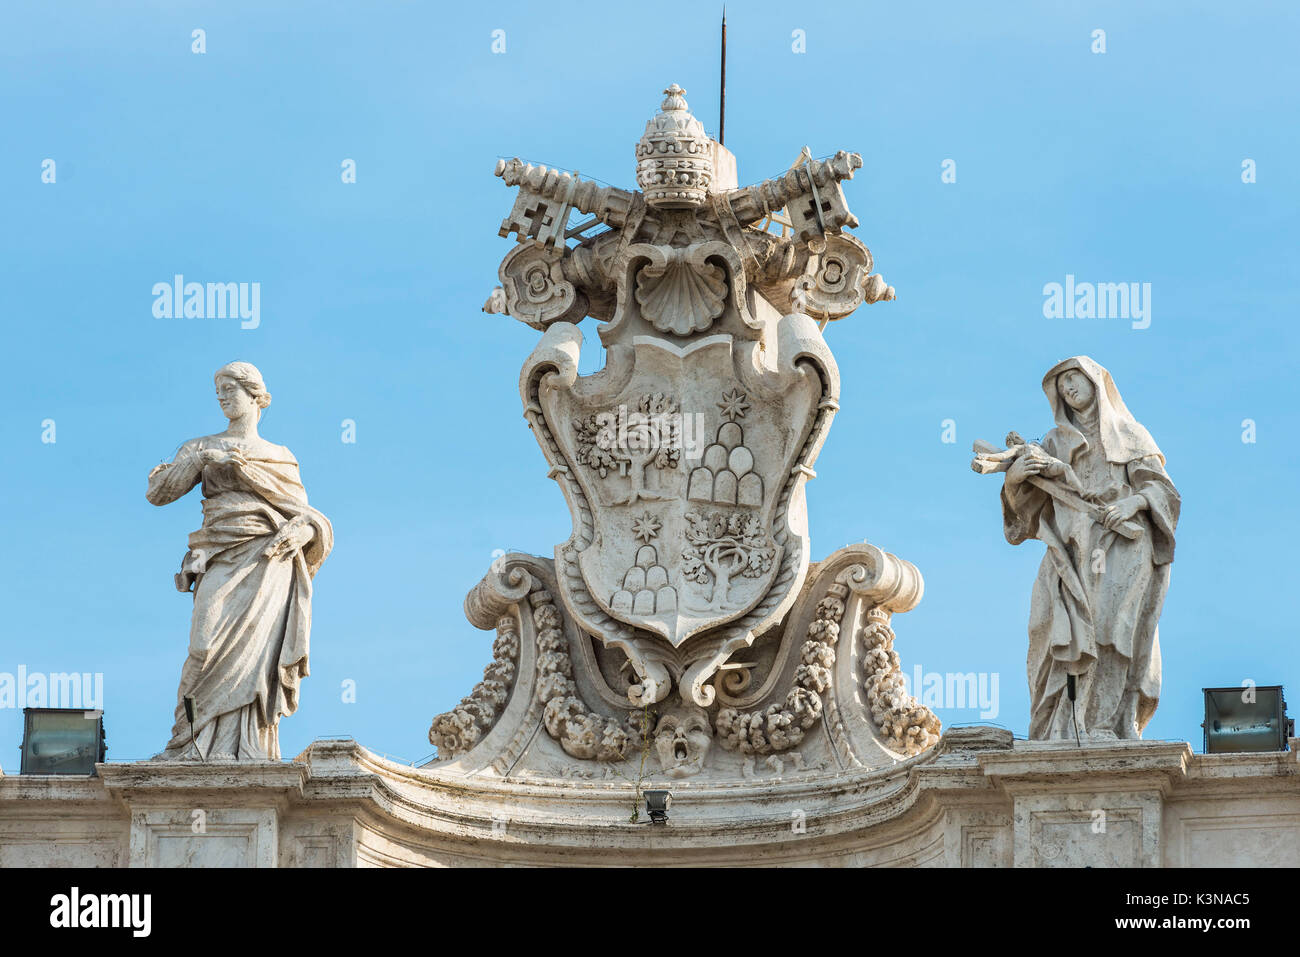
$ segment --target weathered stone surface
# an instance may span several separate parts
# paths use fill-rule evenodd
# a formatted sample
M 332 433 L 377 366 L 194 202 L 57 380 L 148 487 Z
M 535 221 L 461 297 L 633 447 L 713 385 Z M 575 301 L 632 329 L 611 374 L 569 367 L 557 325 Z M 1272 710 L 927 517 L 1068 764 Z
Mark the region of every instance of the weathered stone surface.
M 1008 435 L 1006 451 L 977 441 L 972 468 L 981 473 L 1006 471 L 1002 497 L 1005 538 L 1014 545 L 1035 537 L 1047 548 L 1031 597 L 1028 668 L 1031 703 L 1030 738 L 1038 740 L 1137 739 L 1154 713 L 1160 694 L 1161 666 L 1157 624 L 1169 583 L 1181 499 L 1165 469 L 1165 458 L 1147 430 L 1129 413 L 1109 372 L 1085 355 L 1057 362 L 1041 383 L 1057 423 L 1040 444 L 1025 443 L 1015 432 Z
M 188 654 L 182 670 L 171 737 L 159 758 L 171 760 L 279 760 L 278 721 L 296 710 L 300 681 L 308 672 L 312 579 L 332 548 L 332 526 L 326 517 L 308 504 L 297 461 L 288 449 L 259 437 L 257 423 L 271 399 L 258 369 L 246 362 L 232 362 L 216 371 L 217 397 L 230 425 L 224 432 L 184 442 L 171 462 L 158 465 L 149 473 L 147 499 L 159 507 L 177 500 L 202 483 L 204 526 L 189 536 L 189 547 L 175 580 L 177 590 L 195 596 Z M 192 728 L 184 705 L 188 696 L 195 710 Z
M 573 534 L 549 559 L 514 554 L 500 559 L 465 601 L 471 623 L 499 632 L 483 682 L 430 727 L 440 773 L 449 776 L 495 774 L 511 780 L 699 778 L 750 782 L 896 764 L 934 744 L 939 721 L 906 693 L 891 618 L 917 605 L 923 588 L 917 568 L 871 545 L 849 547 L 820 563 L 811 562 L 804 489 L 839 404 L 839 372 L 822 333 L 826 324 L 895 294 L 876 274 L 867 247 L 845 230 L 857 225 L 840 187 L 862 163 L 855 153 L 816 162 L 806 155 L 784 176 L 738 189 L 734 156 L 708 137 L 674 84 L 636 147 L 638 191 L 619 190 L 517 160 L 498 163 L 496 173 L 519 194 L 499 233 L 519 240 L 500 265 L 501 286 L 484 309 L 508 314 L 543 332 L 519 379 L 524 413 L 571 510 Z M 607 359 L 602 370 L 579 375 L 586 316 L 604 320 L 597 331 Z M 779 235 L 762 228 L 781 209 L 788 225 Z M 570 227 L 571 212 L 592 218 Z
M 1056 631 L 1075 619 L 1036 596 L 1033 626 L 1046 635 L 1030 663 L 1036 742 L 989 727 L 941 729 L 906 691 L 891 621 L 922 600 L 922 574 L 908 562 L 865 542 L 811 561 L 803 491 L 838 404 L 839 373 L 822 333 L 827 323 L 895 293 L 873 269 L 839 185 L 862 165 L 856 154 L 801 161 L 781 178 L 738 189 L 734 156 L 708 138 L 674 85 L 637 148 L 637 193 L 511 160 L 496 172 L 520 193 L 499 232 L 518 235 L 484 312 L 509 314 L 543 333 L 519 380 L 525 415 L 572 512 L 573 534 L 551 557 L 502 555 L 465 599 L 466 618 L 496 636 L 483 680 L 429 729 L 439 757 L 423 768 L 394 764 L 347 740 L 318 741 L 289 763 L 278 762 L 274 716 L 250 725 L 248 702 L 202 711 L 201 747 L 231 739 L 231 761 L 167 760 L 98 766 L 99 778 L 0 777 L 0 865 L 331 867 L 353 866 L 638 865 L 989 867 L 1300 865 L 1300 780 L 1297 752 L 1196 756 L 1186 743 L 1136 741 L 1160 690 L 1155 624 L 1172 554 L 1178 500 L 1151 437 L 1130 417 L 1105 370 L 1083 357 L 1056 366 L 1043 381 L 1060 433 L 1036 446 L 1010 435 L 1011 450 L 978 447 L 977 471 L 1009 470 L 1004 499 L 1008 540 L 1092 541 L 1105 526 L 1104 548 L 1145 591 L 1105 605 L 1077 655 L 1059 655 Z M 287 450 L 250 441 L 264 389 L 251 366 L 222 387 L 232 435 L 196 440 L 150 477 L 150 501 L 170 501 L 196 484 L 239 479 L 252 462 Z M 231 561 L 274 562 L 281 538 L 302 586 L 329 549 L 329 522 L 308 507 L 293 467 L 289 507 Z M 1081 748 L 1062 730 L 1064 674 L 1080 679 Z M 597 317 L 606 367 L 578 375 L 585 317 Z M 214 573 L 204 525 L 177 583 Z M 669 822 L 645 827 L 645 789 L 671 789 Z M 1095 426 L 1087 417 L 1087 385 L 1103 398 Z M 164 758 L 191 756 L 175 737 Z M 1078 515 L 1056 514 L 1073 495 Z M 780 236 L 758 226 L 784 220 Z M 592 218 L 570 226 L 571 210 Z
M 1196 755 L 1182 742 L 1108 742 L 1079 749 L 1053 743 L 1003 742 L 1001 728 L 952 731 L 934 748 L 896 767 L 766 776 L 745 788 L 692 776 L 669 781 L 674 798 L 667 825 L 652 828 L 629 821 L 638 791 L 632 782 L 613 779 L 520 782 L 491 777 L 469 780 L 387 761 L 346 740 L 317 741 L 291 763 L 239 762 L 222 766 L 164 762 L 99 766 L 101 778 L 0 777 L 0 864 L 119 866 L 474 866 L 481 865 L 664 866 L 685 864 L 875 866 L 1300 866 L 1300 781 L 1295 738 L 1285 754 Z M 205 830 L 195 831 L 196 811 L 204 812 Z

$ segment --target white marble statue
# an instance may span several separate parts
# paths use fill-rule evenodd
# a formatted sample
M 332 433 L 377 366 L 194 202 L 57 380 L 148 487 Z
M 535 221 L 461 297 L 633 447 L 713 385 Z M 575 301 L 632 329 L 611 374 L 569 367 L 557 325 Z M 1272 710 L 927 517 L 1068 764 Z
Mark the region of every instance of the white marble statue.
M 309 506 L 296 459 L 288 449 L 259 437 L 256 425 L 271 399 L 258 370 L 247 362 L 231 362 L 214 375 L 218 400 L 230 426 L 223 432 L 186 441 L 171 462 L 158 465 L 149 473 L 146 497 L 155 506 L 174 502 L 202 481 L 203 525 L 189 536 L 189 548 L 176 579 L 177 590 L 195 595 L 189 649 L 181 674 L 173 731 L 160 759 L 279 760 L 278 720 L 296 711 L 300 680 L 307 675 L 313 577 L 332 548 L 332 526 L 324 515 Z M 188 695 L 194 702 L 193 743 L 184 701 Z
M 1031 695 L 1030 739 L 1138 739 L 1156 709 L 1160 692 L 1161 666 L 1157 624 L 1168 587 L 1181 499 L 1165 469 L 1165 458 L 1151 436 L 1127 409 L 1109 372 L 1089 357 L 1079 356 L 1059 362 L 1045 376 L 1042 384 L 1057 425 L 1040 443 L 1026 443 L 1012 432 L 1005 452 L 977 442 L 974 469 L 979 472 L 1006 471 L 1002 497 L 1005 536 L 1012 545 L 1037 538 L 1047 547 L 1032 594 L 1029 633 L 1028 676 Z M 1070 701 L 1068 676 L 1074 676 L 1075 697 Z

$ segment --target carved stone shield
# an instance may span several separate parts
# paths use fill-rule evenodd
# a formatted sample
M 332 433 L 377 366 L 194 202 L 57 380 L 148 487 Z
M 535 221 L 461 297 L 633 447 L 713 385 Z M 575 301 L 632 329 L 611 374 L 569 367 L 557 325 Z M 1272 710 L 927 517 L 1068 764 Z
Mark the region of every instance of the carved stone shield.
M 548 388 L 540 394 L 541 408 L 583 492 L 593 523 L 591 542 L 578 556 L 582 585 L 602 612 L 621 623 L 661 636 L 676 648 L 695 635 L 745 615 L 771 590 L 784 553 L 778 532 L 786 528 L 792 471 L 812 427 L 822 397 L 820 383 L 810 377 L 754 368 L 755 343 L 716 333 L 678 345 L 657 335 L 634 335 L 628 352 L 611 353 L 609 367 L 566 388 Z

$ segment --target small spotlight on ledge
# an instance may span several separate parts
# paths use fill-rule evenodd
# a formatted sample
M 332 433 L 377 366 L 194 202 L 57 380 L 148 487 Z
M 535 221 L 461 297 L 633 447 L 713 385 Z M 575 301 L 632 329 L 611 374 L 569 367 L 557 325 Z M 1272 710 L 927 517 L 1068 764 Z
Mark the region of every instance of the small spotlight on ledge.
M 647 813 L 652 824 L 665 824 L 668 819 L 668 811 L 671 805 L 671 793 L 667 790 L 648 790 L 644 792 Z
M 95 763 L 104 761 L 106 751 L 102 711 L 77 709 L 24 708 L 24 734 L 21 750 L 20 774 L 95 776 Z
M 1246 686 L 1202 689 L 1205 696 L 1204 753 L 1229 753 L 1286 751 L 1289 737 L 1294 736 L 1294 719 L 1287 717 L 1282 686 Z

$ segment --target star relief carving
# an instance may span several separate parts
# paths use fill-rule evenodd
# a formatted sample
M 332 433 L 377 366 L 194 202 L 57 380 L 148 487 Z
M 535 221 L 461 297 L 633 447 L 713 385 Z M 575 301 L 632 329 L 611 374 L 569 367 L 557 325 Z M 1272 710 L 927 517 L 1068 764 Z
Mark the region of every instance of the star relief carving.
M 643 543 L 647 544 L 656 537 L 662 525 L 661 521 L 646 511 L 641 516 L 632 518 L 632 532 L 634 537 Z
M 750 404 L 746 399 L 746 394 L 735 388 L 732 392 L 723 394 L 722 401 L 717 404 L 723 416 L 729 421 L 734 421 L 745 416 Z

